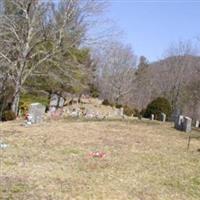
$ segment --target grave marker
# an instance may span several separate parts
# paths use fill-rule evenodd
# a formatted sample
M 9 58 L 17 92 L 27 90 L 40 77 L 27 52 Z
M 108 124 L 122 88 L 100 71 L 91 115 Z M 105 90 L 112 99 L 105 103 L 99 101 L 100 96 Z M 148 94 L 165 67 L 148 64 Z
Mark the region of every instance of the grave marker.
M 151 114 L 151 120 L 154 120 L 154 114 Z
M 164 122 L 166 121 L 166 114 L 165 113 L 161 113 L 161 121 Z
M 46 107 L 43 105 L 39 103 L 32 103 L 29 108 L 29 111 L 28 112 L 31 117 L 31 119 L 30 117 L 31 123 L 38 123 L 42 122 L 44 114 L 45 114 Z
M 183 126 L 183 131 L 186 132 L 190 132 L 192 129 L 192 119 L 188 117 L 184 117 Z
M 198 128 L 199 128 L 200 122 L 197 120 L 195 123 L 195 127 Z

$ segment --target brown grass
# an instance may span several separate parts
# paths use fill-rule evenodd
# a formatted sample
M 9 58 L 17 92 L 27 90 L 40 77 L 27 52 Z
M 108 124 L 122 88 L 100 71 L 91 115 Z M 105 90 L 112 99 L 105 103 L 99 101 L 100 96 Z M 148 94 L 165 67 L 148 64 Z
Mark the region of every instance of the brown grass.
M 192 139 L 189 153 L 186 151 L 187 145 L 187 134 L 177 131 L 172 128 L 172 124 L 168 123 L 163 124 L 158 122 L 140 122 L 136 120 L 89 122 L 62 120 L 64 121 L 47 122 L 40 125 L 33 125 L 29 127 L 24 127 L 19 124 L 22 122 L 10 122 L 0 124 L 0 132 L 1 140 L 10 145 L 5 149 L 0 150 L 1 155 L 0 164 L 0 199 L 39 200 L 88 199 L 155 200 L 200 200 L 200 152 L 196 151 L 200 148 L 200 141 L 196 139 Z M 106 158 L 91 158 L 88 154 L 92 151 L 102 151 L 106 153 Z

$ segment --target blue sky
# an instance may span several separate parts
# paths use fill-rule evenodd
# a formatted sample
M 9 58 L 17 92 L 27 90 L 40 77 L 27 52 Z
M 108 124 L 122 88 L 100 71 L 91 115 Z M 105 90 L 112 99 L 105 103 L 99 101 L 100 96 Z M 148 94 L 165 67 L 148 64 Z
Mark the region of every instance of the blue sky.
M 191 40 L 196 43 L 197 43 L 196 37 L 200 36 L 200 1 L 146 1 L 124 0 L 110 0 L 110 6 L 108 16 L 115 21 L 124 34 L 123 39 L 124 42 L 130 44 L 135 52 L 138 56 L 143 55 L 147 57 L 150 61 L 154 61 L 163 57 L 164 52 L 169 46 L 172 42 L 176 42 L 179 40 Z

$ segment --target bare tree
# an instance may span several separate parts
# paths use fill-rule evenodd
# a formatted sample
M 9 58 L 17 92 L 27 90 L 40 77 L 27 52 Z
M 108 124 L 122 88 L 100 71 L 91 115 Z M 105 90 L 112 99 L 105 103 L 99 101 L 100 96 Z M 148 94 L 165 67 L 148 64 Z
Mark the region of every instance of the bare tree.
M 134 77 L 134 68 L 136 64 L 136 57 L 133 52 L 131 48 L 129 46 L 125 46 L 119 42 L 111 42 L 105 49 L 100 58 L 100 62 L 98 63 L 99 67 L 99 86 L 103 97 L 118 104 L 119 103 L 126 103 L 124 102 L 128 100 L 128 95 L 131 91 L 133 81 Z
M 180 41 L 176 44 L 172 44 L 170 48 L 168 49 L 167 54 L 167 58 L 165 63 L 166 67 L 167 68 L 169 73 L 168 74 L 165 78 L 165 86 L 168 88 L 165 88 L 165 93 L 166 91 L 169 96 L 168 97 L 171 103 L 173 111 L 174 110 L 176 110 L 181 102 L 181 98 L 182 90 L 188 83 L 190 81 L 189 77 L 192 77 L 192 71 L 191 69 L 194 63 L 194 60 L 193 55 L 195 55 L 195 50 L 190 41 L 182 42 L 184 41 Z

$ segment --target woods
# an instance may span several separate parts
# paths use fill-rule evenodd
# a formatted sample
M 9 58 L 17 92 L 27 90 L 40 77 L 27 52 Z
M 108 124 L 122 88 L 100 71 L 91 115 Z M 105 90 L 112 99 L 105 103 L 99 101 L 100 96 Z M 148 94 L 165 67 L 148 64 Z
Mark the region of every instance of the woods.
M 143 56 L 138 59 L 130 50 L 128 50 L 130 57 L 127 56 L 127 48 L 120 46 L 115 46 L 113 49 L 113 44 L 110 44 L 108 52 L 103 56 L 102 63 L 99 68 L 101 73 L 99 73 L 99 89 L 103 98 L 108 99 L 111 103 L 128 105 L 141 111 L 146 108 L 146 107 L 150 102 L 158 97 L 164 97 L 169 101 L 172 109 L 172 118 L 181 113 L 185 113 L 195 119 L 199 119 L 199 105 L 200 107 L 199 96 L 200 92 L 199 87 L 199 79 L 200 59 L 198 55 L 198 50 L 194 48 L 193 44 L 188 41 L 180 41 L 169 46 L 165 53 L 165 55 L 161 60 L 151 63 Z

